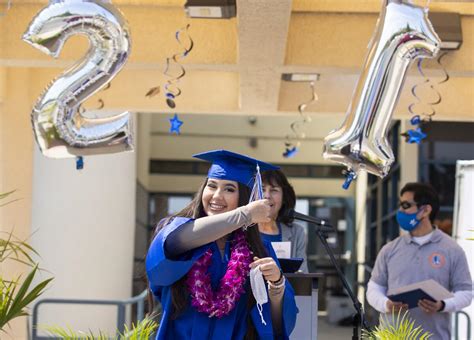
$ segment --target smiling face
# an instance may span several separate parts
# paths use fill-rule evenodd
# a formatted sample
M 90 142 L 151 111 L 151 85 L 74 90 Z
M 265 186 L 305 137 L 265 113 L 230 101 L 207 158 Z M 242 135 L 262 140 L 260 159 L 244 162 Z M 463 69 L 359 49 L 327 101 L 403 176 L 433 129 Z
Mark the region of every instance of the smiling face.
M 283 203 L 283 192 L 282 187 L 275 183 L 263 182 L 263 190 L 264 198 L 269 200 L 271 209 L 270 213 L 270 217 L 274 222 L 277 218 Z
M 202 194 L 202 203 L 204 211 L 208 216 L 215 215 L 236 209 L 239 203 L 239 194 L 238 183 L 234 181 L 214 179 L 209 178 Z

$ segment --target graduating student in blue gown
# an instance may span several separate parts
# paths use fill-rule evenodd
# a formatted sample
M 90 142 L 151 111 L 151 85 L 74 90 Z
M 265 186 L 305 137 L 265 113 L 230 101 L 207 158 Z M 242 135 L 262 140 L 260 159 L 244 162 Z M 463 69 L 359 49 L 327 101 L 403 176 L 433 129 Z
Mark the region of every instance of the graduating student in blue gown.
M 150 247 L 146 261 L 146 267 L 150 288 L 156 298 L 161 302 L 163 311 L 158 333 L 156 339 L 184 340 L 191 339 L 200 340 L 205 339 L 228 340 L 253 339 L 288 339 L 294 327 L 298 311 L 295 302 L 293 289 L 283 276 L 278 266 L 276 256 L 270 244 L 261 241 L 258 229 L 255 224 L 269 221 L 270 208 L 268 200 L 259 200 L 249 203 L 250 192 L 257 163 L 261 170 L 276 169 L 272 165 L 238 154 L 223 150 L 216 150 L 193 156 L 212 163 L 207 178 L 191 203 L 178 214 L 161 222 L 159 230 Z M 252 254 L 247 257 L 250 268 L 259 267 L 268 286 L 268 302 L 263 305 L 261 316 L 251 290 L 248 277 L 243 278 L 243 291 L 224 315 L 214 316 L 215 312 L 199 311 L 190 291 L 189 279 L 206 256 L 210 261 L 206 273 L 210 275 L 212 291 L 219 290 L 221 278 L 226 274 L 233 247 L 237 242 L 246 243 Z M 227 301 L 221 301 L 214 306 Z

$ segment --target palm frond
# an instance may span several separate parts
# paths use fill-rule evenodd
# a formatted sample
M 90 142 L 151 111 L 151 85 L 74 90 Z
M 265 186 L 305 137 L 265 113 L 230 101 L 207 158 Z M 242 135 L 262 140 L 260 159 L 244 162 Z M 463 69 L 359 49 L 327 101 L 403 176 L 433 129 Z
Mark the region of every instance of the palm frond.
M 153 316 L 147 316 L 136 325 L 132 323 L 132 327 L 130 330 L 125 324 L 125 329 L 124 333 L 120 335 L 120 340 L 133 340 L 150 339 L 153 334 L 158 326 L 157 322 L 153 320 Z
M 396 315 L 393 311 L 391 314 L 386 314 L 380 317 L 379 324 L 372 331 L 362 330 L 362 339 L 373 340 L 397 340 L 401 339 L 420 340 L 428 340 L 433 334 L 423 330 L 421 326 L 415 327 L 414 321 L 408 317 L 408 311 L 405 311 L 402 316 L 400 309 Z
M 44 330 L 49 334 L 47 335 L 59 337 L 64 340 L 95 340 L 96 338 L 92 332 L 86 333 L 79 331 L 73 331 L 69 325 L 66 328 L 58 326 L 43 326 L 40 328 Z
M 17 190 L 13 190 L 5 193 L 0 193 L 0 200 L 2 200 L 6 198 L 15 192 Z M 19 200 L 20 199 L 14 199 L 14 200 L 6 202 L 7 203 L 1 203 L 0 206 L 1 207 L 5 206 Z
M 154 333 L 158 326 L 157 322 L 153 320 L 154 316 L 148 316 L 136 324 L 132 324 L 131 328 L 124 324 L 124 330 L 123 334 L 117 332 L 118 336 L 113 337 L 99 330 L 98 336 L 91 331 L 87 333 L 73 331 L 69 326 L 65 328 L 58 326 L 41 326 L 41 329 L 46 330 L 50 336 L 60 337 L 64 340 L 105 340 L 113 339 L 118 340 L 137 340 L 150 339 Z
M 5 327 L 12 320 L 18 317 L 28 315 L 27 310 L 27 306 L 41 295 L 53 278 L 46 279 L 35 285 L 34 286 L 33 281 L 39 269 L 32 256 L 39 255 L 27 242 L 14 236 L 12 232 L 6 232 L 0 231 L 0 264 L 7 261 L 13 261 L 30 267 L 29 272 L 25 279 L 21 281 L 21 276 L 12 279 L 6 278 L 0 273 L 0 331 L 5 332 Z M 0 194 L 0 200 L 7 199 L 15 190 Z M 12 202 L 12 201 L 0 205 L 1 207 Z
M 32 287 L 32 282 L 37 272 L 38 268 L 36 265 L 27 276 L 25 280 L 22 283 L 19 276 L 16 280 L 7 281 L 0 277 L 0 330 L 13 319 L 22 316 L 28 315 L 26 308 L 28 304 L 29 304 L 43 293 L 52 278 L 47 279 Z
M 4 193 L 0 193 L 0 200 L 5 198 L 14 193 L 16 191 L 14 190 Z
M 35 262 L 30 254 L 38 255 L 38 253 L 26 242 L 14 237 L 13 232 L 1 232 L 1 234 L 6 234 L 6 238 L 0 238 L 0 262 L 3 262 L 5 260 L 20 260 L 24 258 L 25 264 L 30 266 L 34 266 Z

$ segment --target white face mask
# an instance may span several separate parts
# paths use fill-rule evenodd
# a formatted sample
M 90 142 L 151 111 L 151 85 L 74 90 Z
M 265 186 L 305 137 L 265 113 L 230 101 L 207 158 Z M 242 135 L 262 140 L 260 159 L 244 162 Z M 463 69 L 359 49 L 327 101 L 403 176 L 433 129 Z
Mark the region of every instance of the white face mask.
M 267 325 L 263 317 L 263 312 L 262 314 L 263 309 L 262 305 L 268 302 L 268 296 L 265 283 L 263 277 L 262 273 L 260 270 L 259 266 L 258 266 L 250 270 L 250 280 L 251 288 L 252 292 L 257 304 L 257 308 L 261 317 L 262 324 Z

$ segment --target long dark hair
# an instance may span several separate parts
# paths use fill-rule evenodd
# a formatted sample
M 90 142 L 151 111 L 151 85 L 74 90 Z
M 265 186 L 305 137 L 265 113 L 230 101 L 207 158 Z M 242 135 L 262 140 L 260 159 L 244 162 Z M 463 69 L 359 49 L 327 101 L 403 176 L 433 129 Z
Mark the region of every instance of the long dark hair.
M 262 172 L 262 182 L 267 183 L 273 186 L 280 186 L 282 189 L 282 206 L 278 212 L 277 221 L 285 224 L 291 227 L 294 219 L 290 216 L 290 212 L 295 208 L 296 200 L 296 195 L 294 189 L 289 182 L 287 178 L 283 172 L 279 170 L 270 170 Z
M 155 235 L 171 221 L 174 217 L 189 217 L 195 219 L 206 216 L 202 202 L 202 197 L 205 186 L 206 187 L 208 179 L 206 179 L 202 184 L 193 199 L 184 209 L 168 218 L 164 219 L 159 222 L 155 231 Z M 173 311 L 170 318 L 175 319 L 187 308 L 189 293 L 185 285 L 186 275 L 172 285 L 171 290 Z M 258 229 L 254 224 L 246 229 L 245 233 L 246 239 L 254 256 L 261 258 L 268 256 L 265 248 L 262 243 Z M 239 197 L 238 206 L 242 206 L 248 203 L 250 195 L 250 189 L 246 186 L 238 182 L 238 187 Z M 249 310 L 255 303 L 255 301 L 252 294 L 249 294 L 249 299 L 248 304 Z M 253 333 L 254 329 L 249 332 Z

